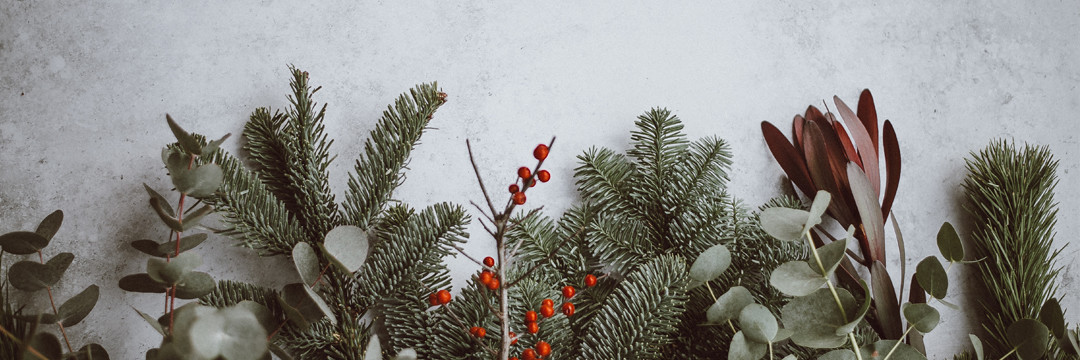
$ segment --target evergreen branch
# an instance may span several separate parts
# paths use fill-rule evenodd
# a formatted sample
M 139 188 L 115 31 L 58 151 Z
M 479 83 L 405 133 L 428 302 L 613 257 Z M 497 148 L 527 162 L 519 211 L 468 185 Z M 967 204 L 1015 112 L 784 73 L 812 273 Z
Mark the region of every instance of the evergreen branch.
M 446 94 L 439 91 L 436 83 L 418 85 L 409 92 L 411 96 L 401 95 L 383 114 L 364 146 L 364 153 L 356 163 L 354 174 L 350 174 L 344 207 L 344 215 L 346 222 L 367 229 L 376 217 L 386 206 L 394 189 L 404 181 L 404 170 L 412 149 L 417 145 L 422 134 L 435 111 L 446 102 Z
M 706 194 L 725 187 L 728 177 L 727 171 L 733 162 L 730 148 L 725 141 L 717 137 L 708 137 L 696 141 L 690 144 L 688 154 L 678 166 L 675 174 L 676 180 L 674 188 L 677 196 L 676 204 L 683 204 L 702 197 Z
M 288 164 L 284 172 L 297 207 L 292 211 L 307 233 L 309 238 L 321 239 L 338 221 L 338 209 L 329 187 L 327 169 L 332 160 L 329 155 L 329 147 L 332 143 L 324 132 L 323 120 L 325 113 L 325 105 L 316 113 L 316 104 L 311 97 L 319 88 L 313 90 L 308 84 L 308 73 L 292 67 L 293 77 L 291 84 L 293 95 L 289 97 L 292 107 L 287 113 L 287 120 L 282 131 L 289 142 L 284 144 L 287 150 L 286 157 L 278 160 Z
M 641 222 L 617 217 L 609 214 L 601 213 L 591 226 L 586 242 L 599 261 L 609 267 L 613 273 L 625 276 L 640 264 L 649 260 L 658 253 L 655 244 L 649 240 L 646 227 Z
M 662 255 L 644 264 L 621 283 L 600 311 L 591 321 L 584 335 L 582 357 L 588 359 L 658 359 L 660 355 L 660 349 L 671 342 L 686 301 L 687 266 L 682 258 L 670 255 Z
M 578 191 L 585 200 L 594 202 L 597 207 L 602 209 L 606 212 L 640 215 L 639 204 L 633 196 L 632 184 L 636 183 L 634 179 L 636 171 L 634 164 L 627 160 L 625 156 L 604 148 L 591 148 L 578 157 L 580 164 L 575 170 L 575 175 Z
M 288 144 L 294 141 L 281 131 L 287 119 L 284 114 L 277 112 L 271 115 L 269 108 L 257 108 L 251 115 L 244 127 L 243 135 L 246 140 L 242 148 L 247 152 L 251 161 L 256 166 L 254 171 L 262 182 L 270 192 L 285 204 L 286 209 L 295 214 L 299 211 L 297 201 L 294 195 L 294 191 L 288 177 L 290 152 Z
M 1053 228 L 1056 223 L 1057 205 L 1053 197 L 1057 179 L 1055 174 L 1057 165 L 1048 148 L 1025 145 L 1021 150 L 1008 142 L 997 140 L 965 162 L 969 173 L 963 186 L 969 201 L 965 207 L 974 216 L 975 224 L 971 238 L 978 256 L 987 258 L 978 263 L 982 280 L 992 299 L 982 302 L 987 316 L 982 325 L 990 335 L 983 341 L 994 353 L 1001 354 L 1011 349 L 1006 334 L 1008 327 L 1016 321 L 1025 318 L 1037 318 L 1040 308 L 1047 300 L 1056 296 L 1058 287 L 1056 279 L 1062 268 L 1056 262 L 1062 250 L 1053 248 Z M 1051 341 L 1051 349 L 1056 349 L 1056 341 Z
M 674 187 L 678 182 L 679 165 L 687 155 L 687 141 L 685 135 L 681 133 L 683 126 L 678 118 L 665 109 L 654 108 L 638 118 L 635 123 L 637 129 L 631 132 L 631 139 L 634 144 L 627 154 L 637 160 L 638 169 L 641 174 L 641 180 L 631 189 L 633 196 L 639 198 L 646 215 L 642 218 L 654 240 L 664 249 L 670 249 L 676 247 L 668 236 L 669 224 L 678 213 L 678 208 L 681 204 Z

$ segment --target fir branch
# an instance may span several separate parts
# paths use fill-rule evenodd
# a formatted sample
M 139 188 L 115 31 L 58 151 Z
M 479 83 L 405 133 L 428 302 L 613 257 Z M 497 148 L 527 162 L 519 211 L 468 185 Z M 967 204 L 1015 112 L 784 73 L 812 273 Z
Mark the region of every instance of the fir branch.
M 714 136 L 700 139 L 691 143 L 686 156 L 682 156 L 682 162 L 676 166 L 674 192 L 677 197 L 676 204 L 681 204 L 699 199 L 719 189 L 725 188 L 728 177 L 727 171 L 732 163 L 732 156 L 730 147 L 724 140 Z
M 634 143 L 633 148 L 626 153 L 637 160 L 637 167 L 641 175 L 640 180 L 630 189 L 634 197 L 639 198 L 645 214 L 642 218 L 653 238 L 663 250 L 675 247 L 668 235 L 669 224 L 678 213 L 672 209 L 677 209 L 680 204 L 672 186 L 677 182 L 676 174 L 679 164 L 685 155 L 688 142 L 685 136 L 681 131 L 683 127 L 680 120 L 665 109 L 654 108 L 638 118 L 635 123 L 637 129 L 631 132 L 631 139 Z
M 646 226 L 640 222 L 615 216 L 614 214 L 600 213 L 591 226 L 586 240 L 595 255 L 601 263 L 606 264 L 611 271 L 624 277 L 640 264 L 649 260 L 659 252 L 649 236 Z
M 289 143 L 293 141 L 281 132 L 287 119 L 284 114 L 277 112 L 271 115 L 269 108 L 258 108 L 252 113 L 244 127 L 243 135 L 246 140 L 242 148 L 247 152 L 251 161 L 255 166 L 254 171 L 262 182 L 271 193 L 284 203 L 287 209 L 294 214 L 299 211 L 297 201 L 294 196 L 292 186 L 287 175 L 289 171 Z
M 990 335 L 983 340 L 991 354 L 1002 354 L 1011 349 L 1005 331 L 1015 321 L 1025 318 L 1036 318 L 1041 307 L 1049 298 L 1056 297 L 1058 287 L 1056 279 L 1062 268 L 1056 262 L 1063 249 L 1053 247 L 1054 228 L 1058 211 L 1054 196 L 1057 163 L 1047 147 L 1025 146 L 1020 150 L 1010 142 L 999 140 L 993 142 L 977 154 L 973 154 L 965 161 L 969 173 L 963 186 L 969 200 L 965 207 L 974 217 L 975 225 L 971 238 L 978 256 L 986 259 L 978 263 L 982 281 L 992 298 L 983 302 L 986 318 L 982 325 Z M 1051 341 L 1051 349 L 1056 348 L 1056 341 Z
M 355 165 L 355 173 L 350 175 L 343 212 L 346 222 L 367 229 L 377 216 L 386 206 L 394 189 L 404 182 L 404 170 L 412 149 L 417 145 L 422 134 L 436 110 L 446 102 L 446 95 L 439 90 L 436 83 L 418 85 L 410 91 L 410 96 L 402 95 L 383 114 L 364 146 L 364 152 Z
M 292 67 L 293 77 L 290 85 L 294 93 L 289 98 L 292 107 L 287 113 L 288 121 L 284 122 L 282 132 L 285 136 L 286 158 L 277 160 L 286 162 L 285 175 L 297 208 L 290 209 L 305 229 L 309 238 L 320 239 L 337 223 L 338 209 L 329 187 L 327 168 L 332 160 L 329 155 L 329 147 L 332 143 L 324 132 L 323 120 L 325 113 L 325 105 L 316 113 L 316 104 L 311 97 L 319 88 L 313 90 L 308 84 L 308 73 Z
M 584 200 L 593 202 L 606 212 L 619 213 L 640 214 L 639 205 L 632 195 L 632 186 L 635 182 L 634 177 L 636 172 L 635 165 L 624 156 L 606 148 L 591 148 L 582 155 L 577 156 L 581 165 L 575 169 L 575 177 L 578 190 Z
M 659 359 L 661 348 L 671 342 L 671 337 L 677 328 L 679 318 L 683 313 L 686 300 L 685 289 L 688 281 L 686 262 L 678 256 L 663 255 L 643 265 L 622 282 L 588 326 L 583 341 L 582 357 L 586 359 Z

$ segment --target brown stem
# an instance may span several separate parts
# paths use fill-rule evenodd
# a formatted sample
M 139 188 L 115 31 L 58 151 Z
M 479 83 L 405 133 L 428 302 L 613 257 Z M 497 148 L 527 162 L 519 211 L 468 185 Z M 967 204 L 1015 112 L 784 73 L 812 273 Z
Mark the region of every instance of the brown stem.
M 320 273 L 319 275 L 309 287 L 313 287 L 321 281 L 321 279 L 330 267 L 330 263 L 327 263 L 327 264 L 324 268 Z
M 63 325 L 61 322 L 56 322 L 59 327 L 66 345 L 69 350 L 69 352 L 73 352 L 74 351 L 71 345 Z
M 12 339 L 17 344 L 25 347 L 25 350 L 30 352 L 34 355 L 40 359 L 45 360 L 49 360 L 48 358 L 29 345 L 24 343 L 23 341 L 10 332 L 0 324 L 0 332 Z
M 281 323 L 272 333 L 268 335 L 267 340 L 268 342 L 286 325 L 287 321 L 287 320 Z
M 476 163 L 475 158 L 472 152 L 470 140 L 466 140 L 466 143 L 469 155 L 470 161 L 482 192 L 489 207 L 491 212 L 493 215 L 496 213 L 495 208 L 490 198 L 483 182 Z

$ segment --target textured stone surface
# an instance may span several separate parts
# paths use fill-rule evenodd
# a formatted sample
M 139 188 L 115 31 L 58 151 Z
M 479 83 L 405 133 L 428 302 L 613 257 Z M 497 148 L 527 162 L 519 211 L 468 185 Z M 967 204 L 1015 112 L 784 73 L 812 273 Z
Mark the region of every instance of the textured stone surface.
M 969 222 L 962 210 L 963 157 L 997 137 L 1048 145 L 1060 162 L 1058 241 L 1064 246 L 1079 231 L 1080 123 L 1073 117 L 1080 109 L 1080 43 L 1076 39 L 1080 10 L 1075 2 L 888 2 L 876 4 L 762 1 L 739 4 L 635 5 L 602 1 L 576 6 L 552 3 L 484 6 L 435 1 L 405 5 L 394 2 L 338 1 L 295 7 L 277 1 L 247 2 L 248 7 L 195 0 L 152 6 L 133 1 L 65 2 L 1 0 L 0 17 L 0 232 L 31 228 L 52 209 L 64 209 L 68 218 L 49 251 L 73 251 L 77 258 L 56 292 L 65 299 L 93 282 L 102 287 L 102 301 L 86 321 L 69 332 L 76 343 L 102 342 L 118 360 L 137 358 L 157 340 L 130 306 L 149 312 L 161 311 L 161 297 L 120 292 L 116 280 L 144 268 L 145 258 L 125 244 L 135 239 L 163 237 L 165 232 L 147 205 L 141 182 L 163 190 L 169 185 L 158 156 L 160 147 L 172 138 L 163 119 L 166 111 L 191 130 L 210 135 L 238 134 L 249 113 L 257 106 L 285 107 L 290 63 L 309 71 L 314 84 L 323 86 L 316 100 L 329 104 L 326 127 L 340 156 L 331 169 L 331 184 L 340 196 L 352 162 L 382 109 L 399 94 L 419 82 L 436 80 L 451 96 L 413 157 L 408 180 L 396 196 L 418 207 L 443 200 L 461 203 L 481 198 L 467 163 L 464 139 L 472 139 L 487 180 L 494 186 L 512 181 L 514 168 L 527 162 L 534 144 L 559 136 L 549 163 L 555 179 L 530 194 L 530 205 L 542 205 L 554 217 L 577 199 L 570 176 L 577 155 L 592 145 L 626 149 L 635 117 L 655 105 L 670 108 L 683 119 L 692 138 L 716 134 L 730 141 L 736 154 L 730 191 L 753 207 L 779 193 L 780 173 L 760 137 L 759 122 L 766 119 L 787 128 L 792 115 L 835 94 L 853 103 L 862 87 L 874 90 L 880 117 L 894 120 L 904 159 L 903 177 L 895 211 L 907 238 L 910 264 L 936 252 L 932 239 L 941 221 L 952 221 L 965 233 Z M 209 259 L 203 269 L 217 276 L 279 285 L 294 278 L 279 259 L 260 259 L 220 238 L 212 238 L 201 250 Z M 927 344 L 934 359 L 965 349 L 972 323 L 956 311 L 943 309 L 943 321 Z M 1062 294 L 1072 322 L 1079 308 L 1076 245 L 1063 252 Z M 492 244 L 477 226 L 468 248 L 480 255 Z M 460 283 L 473 268 L 465 259 L 451 259 Z M 969 283 L 971 272 L 961 267 L 949 274 L 959 283 Z M 969 289 L 960 289 L 954 302 L 974 306 Z M 236 151 L 236 137 L 225 148 Z

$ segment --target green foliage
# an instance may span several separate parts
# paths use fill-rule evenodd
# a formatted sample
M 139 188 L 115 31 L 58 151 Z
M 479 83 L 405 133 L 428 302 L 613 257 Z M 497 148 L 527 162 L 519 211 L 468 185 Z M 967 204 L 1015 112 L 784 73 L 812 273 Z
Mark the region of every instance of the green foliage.
M 1061 270 L 1057 262 L 1062 250 L 1053 246 L 1053 234 L 1058 212 L 1054 197 L 1057 164 L 1048 148 L 1026 145 L 1019 147 L 1010 142 L 998 140 L 966 159 L 968 175 L 963 186 L 968 200 L 966 207 L 975 221 L 971 237 L 977 257 L 986 257 L 978 265 L 983 283 L 991 297 L 982 302 L 986 316 L 982 323 L 989 336 L 983 339 L 989 357 L 996 357 L 1007 352 L 1012 348 L 1007 331 L 1011 325 L 1024 318 L 1035 319 L 1043 304 L 1056 297 L 1057 287 L 1056 279 Z M 1046 345 L 1056 349 L 1055 342 L 1050 341 Z

